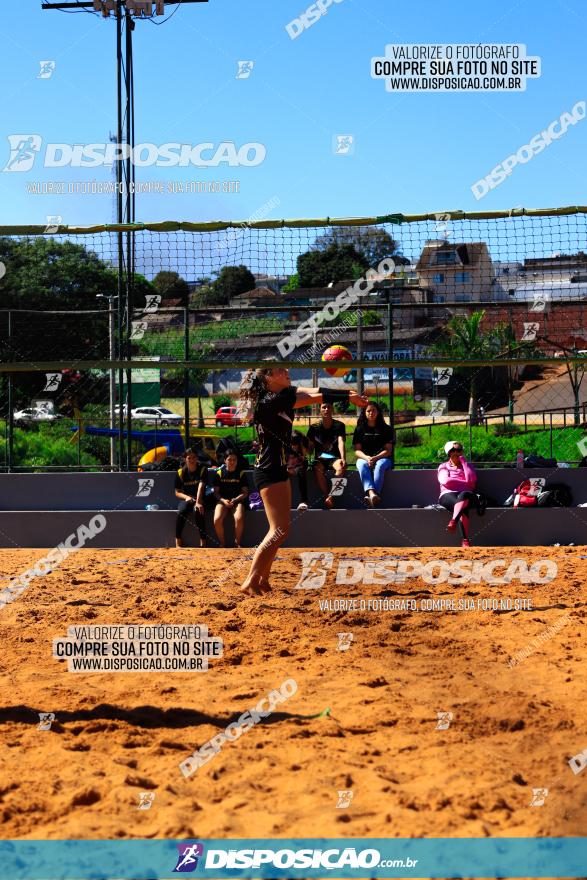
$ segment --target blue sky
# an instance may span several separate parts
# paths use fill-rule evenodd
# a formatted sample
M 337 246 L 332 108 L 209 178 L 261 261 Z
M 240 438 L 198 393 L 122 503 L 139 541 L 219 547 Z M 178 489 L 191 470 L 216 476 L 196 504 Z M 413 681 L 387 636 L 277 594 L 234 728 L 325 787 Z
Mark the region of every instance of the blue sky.
M 587 17 L 584 0 L 476 0 L 452 0 L 447 4 L 423 0 L 400 4 L 382 0 L 342 0 L 293 41 L 284 26 L 308 7 L 306 0 L 214 0 L 182 7 L 161 27 L 140 20 L 134 32 L 137 143 L 262 142 L 267 158 L 257 167 L 138 169 L 139 181 L 240 180 L 240 194 L 150 194 L 137 197 L 137 220 L 244 220 L 272 199 L 280 199 L 269 215 L 278 218 L 357 216 L 450 210 L 489 210 L 516 206 L 537 207 L 586 203 L 587 120 L 570 127 L 566 135 L 512 173 L 504 183 L 476 202 L 470 186 L 578 101 L 587 99 L 584 53 Z M 8 134 L 37 133 L 45 143 L 103 143 L 116 126 L 115 23 L 84 13 L 42 12 L 40 0 L 5 1 L 0 28 L 3 95 L 0 167 L 10 158 Z M 542 77 L 528 80 L 525 93 L 388 93 L 382 81 L 370 78 L 371 57 L 384 55 L 386 43 L 508 43 L 525 43 L 529 55 L 542 57 Z M 0 173 L 0 223 L 5 224 L 44 223 L 48 214 L 60 214 L 67 225 L 112 222 L 113 198 L 107 195 L 31 195 L 26 188 L 31 181 L 110 181 L 111 169 L 48 169 L 38 161 L 31 172 Z M 332 140 L 338 133 L 354 136 L 354 154 L 342 156 L 333 153 Z M 55 71 L 49 79 L 37 79 L 40 60 L 55 60 Z M 236 79 L 238 60 L 255 61 L 249 79 Z

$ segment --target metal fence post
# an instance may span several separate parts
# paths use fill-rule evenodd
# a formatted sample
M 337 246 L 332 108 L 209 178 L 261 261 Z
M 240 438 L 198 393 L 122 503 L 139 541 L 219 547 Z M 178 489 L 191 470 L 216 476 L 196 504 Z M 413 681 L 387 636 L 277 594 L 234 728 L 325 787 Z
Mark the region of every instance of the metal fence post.
M 186 449 L 189 445 L 190 421 L 189 377 L 189 369 L 184 369 L 184 427 L 185 443 Z M 184 360 L 187 361 L 190 359 L 189 337 L 189 314 L 187 306 L 184 310 Z
M 14 428 L 13 401 L 13 372 L 8 373 L 8 419 L 7 423 L 8 435 L 7 464 L 8 473 L 11 472 L 13 464 L 13 450 Z M 12 358 L 12 312 L 8 311 L 8 340 L 10 355 Z

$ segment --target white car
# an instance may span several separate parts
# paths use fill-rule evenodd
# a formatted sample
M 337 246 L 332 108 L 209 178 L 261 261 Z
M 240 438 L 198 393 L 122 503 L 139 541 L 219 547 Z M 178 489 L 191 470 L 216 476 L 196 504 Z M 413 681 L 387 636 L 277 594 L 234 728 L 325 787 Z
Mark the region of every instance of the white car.
M 48 410 L 39 408 L 29 407 L 13 414 L 13 419 L 15 423 L 32 423 L 46 421 L 56 421 L 63 418 L 60 414 L 54 413 Z
M 133 420 L 138 420 L 158 426 L 156 427 L 177 426 L 183 424 L 183 417 L 175 413 L 164 407 L 158 406 L 149 407 L 145 406 L 131 409 L 131 415 Z

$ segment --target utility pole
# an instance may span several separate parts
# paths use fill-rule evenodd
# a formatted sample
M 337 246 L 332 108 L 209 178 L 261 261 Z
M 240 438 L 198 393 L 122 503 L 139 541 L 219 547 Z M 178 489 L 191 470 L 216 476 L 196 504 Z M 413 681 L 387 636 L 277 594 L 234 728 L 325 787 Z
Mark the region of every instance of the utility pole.
M 109 357 L 110 361 L 114 361 L 115 357 L 115 341 L 116 337 L 113 302 L 118 296 L 110 296 L 103 294 L 97 294 L 95 298 L 102 298 L 106 299 L 108 303 L 109 323 Z M 110 369 L 109 374 L 109 427 L 112 432 L 115 428 L 115 409 L 116 389 L 115 370 Z M 113 471 L 116 462 L 115 445 L 115 439 L 113 433 L 110 438 L 110 462 L 111 468 Z
M 42 10 L 58 10 L 85 9 L 89 12 L 101 13 L 104 19 L 115 18 L 116 24 L 117 94 L 117 132 L 118 156 L 115 161 L 117 189 L 117 223 L 133 225 L 135 221 L 135 178 L 134 149 L 135 143 L 133 50 L 132 35 L 137 20 L 143 20 L 165 15 L 166 7 L 178 7 L 178 0 L 87 0 L 49 0 L 42 3 Z M 131 360 L 132 304 L 133 279 L 135 268 L 135 253 L 134 232 L 132 228 L 125 232 L 118 231 L 118 316 L 117 327 L 119 359 Z M 124 417 L 123 400 L 124 372 L 126 372 L 126 405 L 127 421 L 126 468 L 131 471 L 132 385 L 132 371 L 119 369 L 118 376 L 120 405 L 119 420 L 120 467 L 122 471 L 124 439 Z M 208 2 L 208 0 L 181 0 L 181 5 Z

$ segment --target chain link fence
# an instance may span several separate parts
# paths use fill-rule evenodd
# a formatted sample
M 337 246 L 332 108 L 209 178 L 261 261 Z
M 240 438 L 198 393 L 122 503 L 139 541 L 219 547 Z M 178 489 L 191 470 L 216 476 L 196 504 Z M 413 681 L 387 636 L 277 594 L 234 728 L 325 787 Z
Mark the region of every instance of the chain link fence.
M 1 227 L 0 237 L 0 466 L 4 471 L 60 469 L 101 470 L 135 468 L 143 457 L 179 456 L 186 444 L 195 444 L 214 461 L 219 440 L 228 435 L 250 455 L 253 431 L 235 412 L 243 370 L 268 359 L 288 365 L 294 384 L 358 387 L 380 402 L 396 430 L 396 466 L 418 467 L 434 465 L 446 440 L 460 439 L 478 464 L 511 464 L 520 451 L 575 464 L 582 460 L 587 388 L 583 382 L 587 340 L 587 208 L 466 214 L 449 212 L 419 216 L 231 224 L 158 224 L 129 227 L 60 228 L 48 235 L 41 227 Z M 354 360 L 346 376 L 333 379 L 323 371 L 322 355 L 333 344 L 348 348 Z M 351 433 L 356 417 L 351 409 L 339 412 Z M 300 411 L 297 426 L 304 431 L 315 414 Z M 123 263 L 130 235 L 132 276 Z

